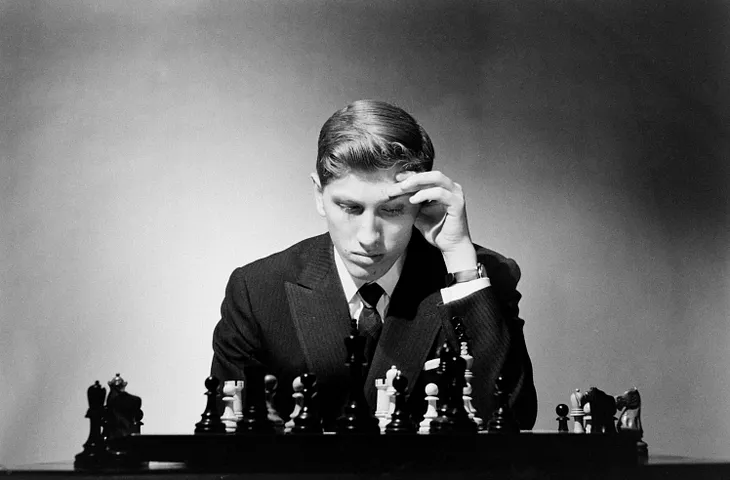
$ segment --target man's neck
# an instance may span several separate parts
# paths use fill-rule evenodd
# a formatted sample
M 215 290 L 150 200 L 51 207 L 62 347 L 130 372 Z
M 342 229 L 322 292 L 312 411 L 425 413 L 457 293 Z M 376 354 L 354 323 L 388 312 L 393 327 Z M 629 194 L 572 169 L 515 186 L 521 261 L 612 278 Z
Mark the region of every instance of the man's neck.
M 345 265 L 336 248 L 333 247 L 334 251 L 335 264 L 346 298 L 348 302 L 356 295 L 358 290 L 363 284 L 373 282 L 367 282 L 360 279 L 353 278 L 349 273 Z M 406 253 L 404 252 L 387 272 L 379 278 L 375 280 L 383 289 L 388 297 L 391 297 L 402 272 L 405 261 Z

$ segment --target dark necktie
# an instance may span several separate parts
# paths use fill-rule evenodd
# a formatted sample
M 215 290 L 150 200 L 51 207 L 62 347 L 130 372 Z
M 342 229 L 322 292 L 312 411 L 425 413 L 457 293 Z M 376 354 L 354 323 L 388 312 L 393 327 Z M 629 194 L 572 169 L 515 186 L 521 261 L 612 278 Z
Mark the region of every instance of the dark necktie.
M 377 304 L 384 291 L 377 283 L 370 283 L 362 286 L 358 291 L 363 301 L 363 307 L 358 320 L 358 330 L 361 336 L 365 337 L 365 357 L 370 365 L 382 328 L 382 320 L 376 309 Z

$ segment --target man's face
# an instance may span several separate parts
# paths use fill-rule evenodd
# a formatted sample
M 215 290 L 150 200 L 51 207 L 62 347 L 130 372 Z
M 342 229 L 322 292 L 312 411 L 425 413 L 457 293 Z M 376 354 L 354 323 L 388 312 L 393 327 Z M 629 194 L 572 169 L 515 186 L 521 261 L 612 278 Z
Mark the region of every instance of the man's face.
M 353 172 L 332 181 L 322 189 L 316 174 L 312 176 L 315 183 L 315 197 L 319 214 L 326 219 L 331 238 L 349 273 L 355 278 L 368 282 L 374 281 L 384 275 L 404 252 L 410 240 L 413 225 L 419 210 L 419 205 L 412 205 L 408 200 L 411 195 L 402 195 L 391 199 L 386 193 L 389 186 L 395 183 L 396 169 L 371 172 Z

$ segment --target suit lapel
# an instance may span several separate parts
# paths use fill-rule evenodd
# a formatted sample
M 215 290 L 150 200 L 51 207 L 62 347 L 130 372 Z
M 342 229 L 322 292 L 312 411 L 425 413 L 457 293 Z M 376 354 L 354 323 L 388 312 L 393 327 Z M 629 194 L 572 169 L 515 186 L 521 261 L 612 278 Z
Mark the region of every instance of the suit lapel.
M 343 339 L 349 334 L 349 311 L 340 280 L 334 262 L 332 243 L 328 235 L 324 235 L 303 258 L 304 265 L 296 282 L 287 282 L 285 286 L 291 315 L 297 330 L 297 334 L 305 355 L 309 371 L 316 374 L 320 378 L 328 378 L 335 379 L 348 374 L 345 364 L 346 350 Z
M 410 392 L 421 371 L 442 324 L 441 315 L 438 306 L 442 301 L 440 293 L 445 272 L 441 255 L 435 248 L 426 243 L 421 234 L 414 230 L 402 273 L 394 291 L 383 329 L 364 388 L 366 397 L 371 406 L 375 406 L 376 394 L 375 380 L 384 377 L 387 370 L 394 365 L 407 377 Z

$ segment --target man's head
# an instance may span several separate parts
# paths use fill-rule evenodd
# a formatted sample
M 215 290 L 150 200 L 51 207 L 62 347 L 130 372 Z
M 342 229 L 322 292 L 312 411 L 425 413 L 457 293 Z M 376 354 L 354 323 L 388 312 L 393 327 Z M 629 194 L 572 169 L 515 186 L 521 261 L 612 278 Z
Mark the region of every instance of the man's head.
M 431 171 L 434 157 L 434 149 L 428 134 L 409 114 L 399 108 L 383 102 L 362 100 L 353 103 L 332 115 L 322 127 L 319 138 L 316 174 L 312 174 L 318 211 L 327 221 L 330 235 L 350 274 L 363 281 L 373 281 L 385 274 L 405 250 L 410 240 L 413 225 L 418 214 L 419 206 L 410 204 L 408 195 L 392 198 L 387 195 L 387 187 L 396 182 L 396 176 L 409 172 Z

